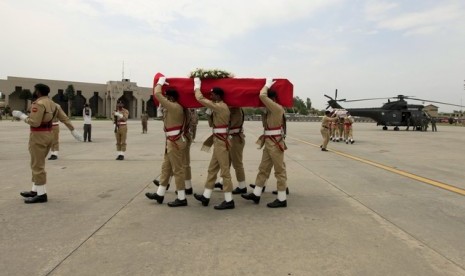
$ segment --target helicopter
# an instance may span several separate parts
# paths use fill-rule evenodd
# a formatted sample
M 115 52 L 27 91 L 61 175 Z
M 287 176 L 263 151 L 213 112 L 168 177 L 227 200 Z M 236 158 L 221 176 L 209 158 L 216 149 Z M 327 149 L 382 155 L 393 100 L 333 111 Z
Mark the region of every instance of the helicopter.
M 330 108 L 338 114 L 344 114 L 348 112 L 354 116 L 367 117 L 372 119 L 377 122 L 377 125 L 383 126 L 382 130 L 388 130 L 388 126 L 394 126 L 393 130 L 398 131 L 400 126 L 412 127 L 417 130 L 420 130 L 431 121 L 431 117 L 427 112 L 423 111 L 424 106 L 417 104 L 408 104 L 406 99 L 411 100 L 449 105 L 460 107 L 460 105 L 451 104 L 442 102 L 420 99 L 413 96 L 399 95 L 393 97 L 371 98 L 351 100 L 341 99 L 337 100 L 337 89 L 336 89 L 334 98 L 333 98 L 325 94 L 323 95 L 328 98 L 328 105 L 326 109 Z M 344 108 L 337 102 L 352 102 L 374 100 L 379 100 L 381 99 L 386 99 L 389 101 L 380 107 L 368 108 Z

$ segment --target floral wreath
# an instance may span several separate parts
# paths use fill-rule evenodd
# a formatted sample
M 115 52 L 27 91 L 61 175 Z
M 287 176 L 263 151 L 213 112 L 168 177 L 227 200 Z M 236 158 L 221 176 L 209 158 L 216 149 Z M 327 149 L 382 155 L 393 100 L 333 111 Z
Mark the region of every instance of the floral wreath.
M 234 76 L 233 74 L 227 71 L 218 69 L 206 69 L 198 68 L 193 71 L 190 72 L 190 78 L 194 78 L 197 77 L 203 79 L 214 79 L 229 78 L 233 78 Z

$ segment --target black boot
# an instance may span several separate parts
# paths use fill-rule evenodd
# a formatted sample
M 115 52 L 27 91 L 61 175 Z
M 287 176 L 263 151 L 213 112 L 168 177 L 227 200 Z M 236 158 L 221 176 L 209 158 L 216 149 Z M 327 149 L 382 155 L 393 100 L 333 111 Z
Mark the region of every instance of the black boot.
M 242 188 L 236 187 L 232 192 L 232 194 L 245 194 L 247 193 L 247 189 L 246 187 L 241 189 Z
M 192 195 L 193 193 L 193 188 L 191 187 L 192 188 L 185 189 L 185 194 L 188 195 Z
M 272 202 L 267 204 L 267 207 L 272 208 L 276 208 L 287 207 L 287 200 L 283 201 L 281 201 L 277 199 L 276 200 Z
M 201 202 L 203 206 L 208 206 L 209 204 L 210 199 L 205 197 L 202 195 L 194 194 L 194 198 Z
M 118 155 L 116 159 L 117 160 L 123 160 L 124 158 L 124 156 L 122 155 Z
M 214 209 L 218 210 L 233 209 L 235 208 L 234 200 L 232 200 L 228 202 L 224 201 L 221 204 L 214 206 Z
M 254 201 L 255 204 L 259 204 L 260 200 L 260 197 L 255 195 L 254 193 L 251 193 L 247 194 L 242 194 L 241 197 L 247 200 L 251 200 Z
M 171 202 L 169 202 L 166 204 L 170 207 L 178 207 L 185 206 L 189 205 L 187 203 L 187 199 L 181 200 L 178 198 Z
M 156 200 L 159 204 L 162 204 L 164 200 L 164 196 L 161 196 L 156 193 L 145 193 L 146 197 L 152 200 Z
M 50 160 L 57 160 L 58 159 L 57 155 L 52 155 L 47 159 Z
M 20 192 L 20 194 L 21 196 L 26 198 L 33 197 L 37 196 L 37 192 L 33 191 L 22 191 L 24 192 Z
M 249 184 L 250 187 L 254 189 L 256 185 L 254 184 Z M 265 185 L 262 189 L 262 192 L 265 192 L 266 187 Z
M 286 190 L 286 194 L 289 195 L 289 189 L 287 186 Z M 274 191 L 271 193 L 277 195 L 278 193 L 277 189 L 276 191 Z
M 223 184 L 219 183 L 221 182 L 216 182 L 218 183 L 215 183 L 214 188 L 220 188 L 218 189 L 223 190 Z
M 26 204 L 40 203 L 44 203 L 48 201 L 47 196 L 47 194 L 42 194 L 44 195 L 37 195 L 33 197 L 26 198 L 24 201 Z

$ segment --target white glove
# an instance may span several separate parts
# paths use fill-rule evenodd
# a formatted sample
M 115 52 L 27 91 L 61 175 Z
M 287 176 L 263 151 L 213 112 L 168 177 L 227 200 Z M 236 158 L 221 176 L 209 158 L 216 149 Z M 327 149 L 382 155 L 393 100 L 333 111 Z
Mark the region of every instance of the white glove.
M 78 131 L 74 130 L 72 130 L 71 133 L 72 135 L 77 141 L 82 142 L 84 141 L 83 136 Z
M 120 119 L 123 117 L 123 114 L 119 112 L 115 112 L 114 115 Z
M 266 78 L 265 87 L 269 88 L 267 89 L 271 88 L 271 86 L 277 81 L 273 81 L 273 79 L 271 78 Z
M 165 84 L 169 85 L 168 81 L 167 83 L 166 81 L 166 77 L 160 77 L 157 83 L 157 85 L 159 85 L 163 86 Z
M 22 112 L 17 110 L 13 110 L 15 111 L 12 111 L 12 115 L 15 117 L 20 119 L 21 120 L 25 120 L 28 116 Z
M 200 89 L 201 85 L 201 81 L 200 78 L 196 77 L 195 79 L 194 77 L 194 90 Z
M 208 108 L 207 108 L 205 112 L 206 114 L 210 116 L 212 113 L 213 112 L 212 109 Z

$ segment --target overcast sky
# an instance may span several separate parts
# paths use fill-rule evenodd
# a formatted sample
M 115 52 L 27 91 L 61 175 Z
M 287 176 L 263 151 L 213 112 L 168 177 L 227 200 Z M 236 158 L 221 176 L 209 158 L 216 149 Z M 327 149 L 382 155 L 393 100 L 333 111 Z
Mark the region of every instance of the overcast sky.
M 199 0 L 195 1 L 175 0 L 87 0 L 0 0 L 0 79 L 12 76 L 101 83 L 121 79 L 123 60 L 125 65 L 125 78 L 129 78 L 140 86 L 151 87 L 155 72 L 162 72 L 169 77 L 187 77 L 190 71 L 196 68 L 218 68 L 232 72 L 237 77 L 265 77 L 288 78 L 294 85 L 294 94 L 304 99 L 310 98 L 315 108 L 326 108 L 325 94 L 334 95 L 334 89 L 339 89 L 338 98 L 354 99 L 376 97 L 388 97 L 401 94 L 439 101 L 465 105 L 465 0 L 431 0 L 387 1 L 363 0 L 244 0 L 227 1 Z M 347 104 L 347 107 L 381 106 L 382 100 Z M 441 111 L 460 109 L 438 105 Z

